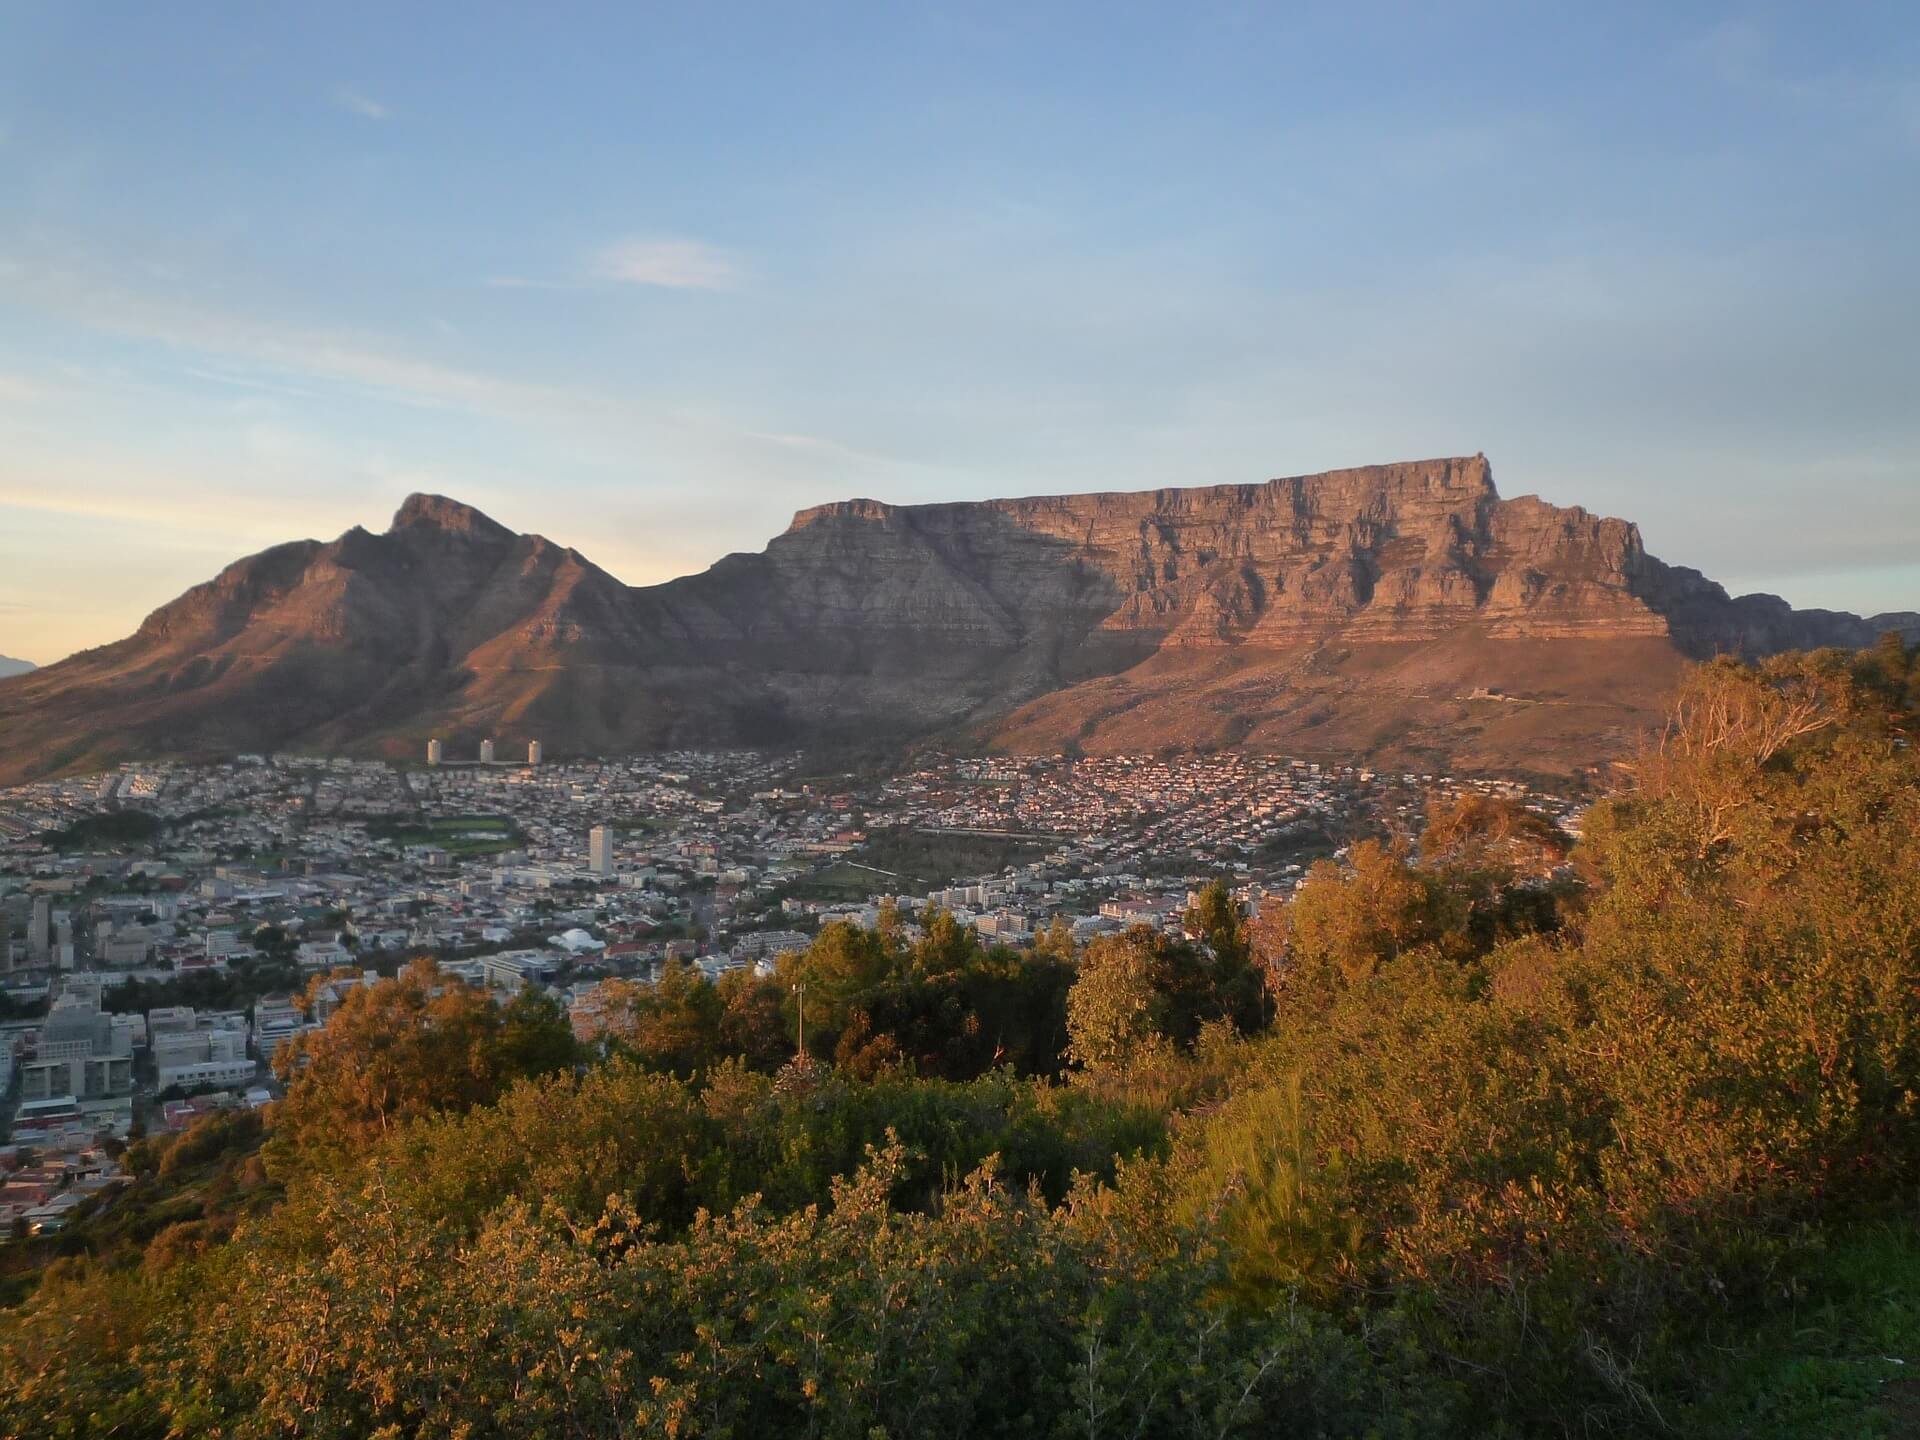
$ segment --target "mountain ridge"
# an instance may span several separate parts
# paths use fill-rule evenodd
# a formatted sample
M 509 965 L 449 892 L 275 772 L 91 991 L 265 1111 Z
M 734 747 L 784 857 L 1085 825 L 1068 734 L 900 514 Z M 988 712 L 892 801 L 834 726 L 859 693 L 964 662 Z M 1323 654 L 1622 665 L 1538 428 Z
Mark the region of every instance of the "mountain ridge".
M 938 742 L 994 750 L 1234 744 L 1376 759 L 1560 770 L 1622 752 L 1644 729 L 1685 660 L 1826 644 L 1867 645 L 1881 627 L 1920 636 L 1920 616 L 1796 611 L 1774 596 L 1733 597 L 1701 574 L 1648 556 L 1636 525 L 1530 496 L 1501 499 L 1484 455 L 1360 467 L 1256 483 L 901 505 L 861 498 L 804 508 L 761 552 L 727 555 L 705 571 L 648 587 L 629 587 L 568 546 L 508 529 L 471 505 L 433 493 L 407 496 L 384 533 L 354 527 L 332 541 L 296 540 L 241 559 L 154 611 L 131 636 L 0 684 L 0 783 L 138 757 L 298 747 L 408 756 L 434 733 L 454 743 L 541 738 L 551 756 L 685 745 Z

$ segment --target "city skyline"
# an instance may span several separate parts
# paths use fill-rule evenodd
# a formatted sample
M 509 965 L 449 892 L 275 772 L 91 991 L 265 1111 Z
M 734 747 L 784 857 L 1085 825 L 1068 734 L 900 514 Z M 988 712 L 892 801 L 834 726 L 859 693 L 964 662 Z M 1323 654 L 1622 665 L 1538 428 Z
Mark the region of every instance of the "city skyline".
M 147 612 L 249 551 L 380 522 L 409 490 L 444 492 L 584 552 L 630 585 L 651 584 L 762 545 L 801 507 L 862 495 L 897 503 L 1226 483 L 1427 456 L 1487 452 L 1505 496 L 1533 493 L 1636 521 L 1652 552 L 1728 585 L 1861 613 L 1920 607 L 1920 420 L 1910 402 L 1920 298 L 1907 251 L 1920 200 L 1920 39 L 1898 5 L 1855 5 L 1842 14 L 1611 6 L 1604 15 L 1493 4 L 1414 9 L 958 11 L 836 7 L 830 20 L 754 9 L 540 17 L 342 6 L 304 15 L 239 15 L 211 8 L 13 6 L 0 71 L 0 245 L 0 653 L 43 663 L 129 633 Z

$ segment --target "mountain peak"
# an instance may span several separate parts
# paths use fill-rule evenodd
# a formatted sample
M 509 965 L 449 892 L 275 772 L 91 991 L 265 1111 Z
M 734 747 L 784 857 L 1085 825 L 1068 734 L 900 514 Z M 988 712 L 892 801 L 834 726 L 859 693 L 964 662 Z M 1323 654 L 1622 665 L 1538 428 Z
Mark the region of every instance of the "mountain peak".
M 506 539 L 514 533 L 469 504 L 441 495 L 420 492 L 409 495 L 396 513 L 388 533 L 421 528 L 430 528 L 454 534 Z
M 868 521 L 883 522 L 893 515 L 898 507 L 889 503 L 865 498 L 856 498 L 807 507 L 797 511 L 789 527 L 789 533 L 801 530 L 822 520 L 844 518 Z
M 1915 617 L 1855 618 L 1729 595 L 1703 576 L 1648 557 L 1632 524 L 1528 496 L 1500 500 L 1485 455 L 1397 462 L 1242 484 L 898 505 L 863 498 L 806 510 L 762 553 L 730 556 L 706 572 L 648 587 L 625 587 L 569 550 L 508 530 L 469 505 L 433 493 L 409 496 L 385 536 L 354 529 L 332 542 L 298 541 L 247 557 L 153 614 L 134 637 L 0 684 L 0 783 L 139 757 L 303 748 L 410 755 L 425 735 L 541 735 L 553 753 L 612 754 L 654 747 L 934 741 L 1031 753 L 1235 746 L 1418 768 L 1562 769 L 1627 751 L 1656 723 L 1686 658 L 1839 644 L 1858 647 Z

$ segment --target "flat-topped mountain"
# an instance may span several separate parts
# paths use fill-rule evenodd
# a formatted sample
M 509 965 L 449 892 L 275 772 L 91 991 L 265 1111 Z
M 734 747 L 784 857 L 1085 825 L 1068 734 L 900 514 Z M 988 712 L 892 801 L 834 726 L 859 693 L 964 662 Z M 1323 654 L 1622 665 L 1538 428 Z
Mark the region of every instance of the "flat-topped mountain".
M 667 746 L 938 740 L 1017 751 L 1237 744 L 1405 763 L 1556 770 L 1621 752 L 1643 731 L 1686 657 L 1869 643 L 1885 628 L 1920 636 L 1920 618 L 1796 611 L 1771 596 L 1732 597 L 1704 577 L 1647 556 L 1634 525 L 1529 498 L 1500 499 L 1484 456 L 1368 467 L 1257 484 L 907 506 L 858 499 L 805 510 L 759 555 L 730 555 L 705 572 L 652 587 L 628 587 L 570 548 L 509 530 L 458 501 L 416 494 L 381 535 L 355 528 L 332 542 L 294 541 L 242 560 L 153 613 L 133 636 L 0 684 L 0 782 L 138 757 L 294 748 L 414 755 L 429 734 L 470 750 L 481 736 L 541 739 L 551 757 Z

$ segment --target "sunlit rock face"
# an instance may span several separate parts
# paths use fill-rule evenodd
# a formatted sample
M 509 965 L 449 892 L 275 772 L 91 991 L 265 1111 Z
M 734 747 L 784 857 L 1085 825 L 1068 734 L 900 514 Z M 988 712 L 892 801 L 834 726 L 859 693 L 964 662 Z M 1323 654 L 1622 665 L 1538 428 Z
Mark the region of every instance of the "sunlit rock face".
M 905 506 L 855 499 L 805 510 L 758 555 L 730 555 L 702 574 L 643 589 L 625 586 L 572 549 L 510 531 L 470 507 L 440 496 L 409 497 L 387 531 L 281 545 L 241 561 L 152 614 L 133 637 L 0 684 L 0 781 L 148 756 L 304 747 L 408 755 L 431 733 L 457 745 L 480 735 L 542 738 L 549 756 L 662 746 L 896 741 L 919 737 L 1019 748 L 1230 743 L 1391 756 L 1420 721 L 1419 755 L 1487 762 L 1484 723 L 1448 711 L 1462 686 L 1563 707 L 1559 731 L 1539 719 L 1514 735 L 1515 762 L 1565 768 L 1630 745 L 1685 657 L 1867 643 L 1886 627 L 1920 636 L 1920 618 L 1795 611 L 1771 596 L 1732 598 L 1704 577 L 1647 556 L 1635 525 L 1527 497 L 1500 499 L 1486 458 L 1477 456 L 1373 466 L 1251 484 Z

